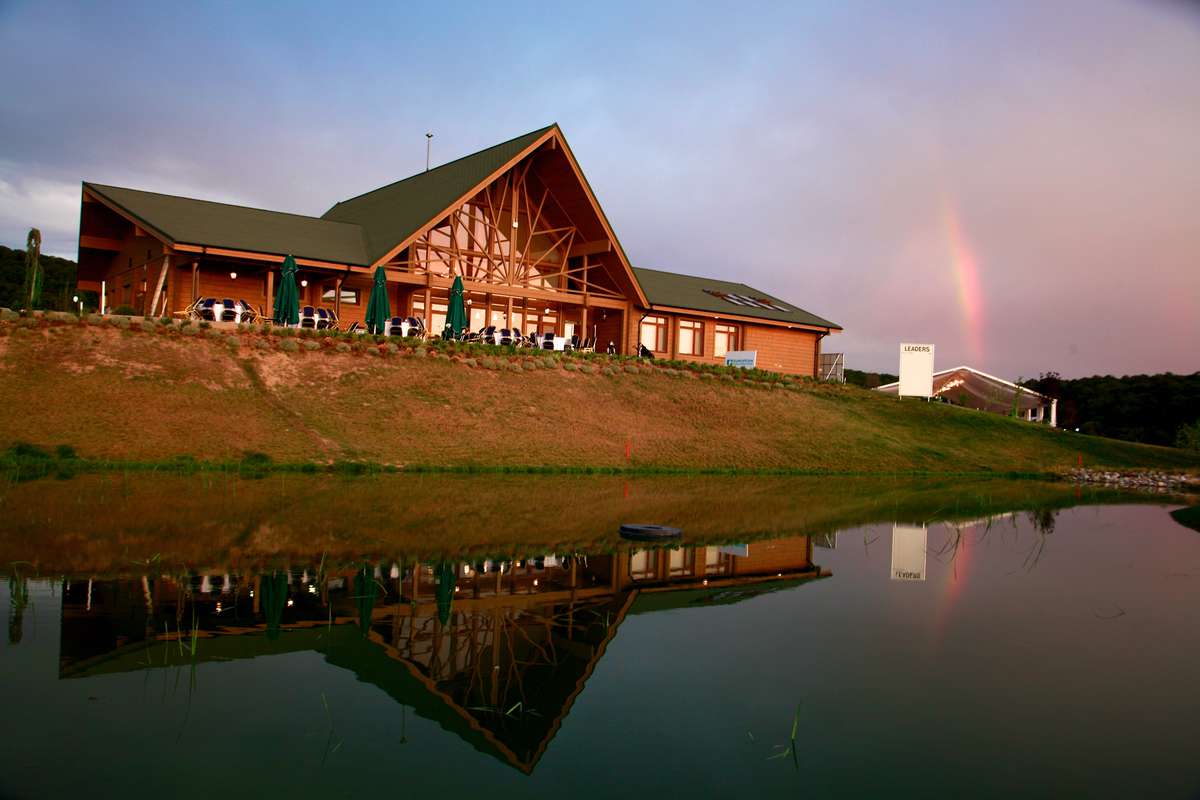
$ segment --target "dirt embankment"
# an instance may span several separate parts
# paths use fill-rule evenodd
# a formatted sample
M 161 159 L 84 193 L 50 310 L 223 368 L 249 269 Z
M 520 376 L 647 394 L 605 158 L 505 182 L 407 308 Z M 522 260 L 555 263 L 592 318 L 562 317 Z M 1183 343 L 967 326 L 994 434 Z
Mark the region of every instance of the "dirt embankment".
M 752 383 L 721 375 L 619 362 L 473 353 L 454 355 L 362 342 L 283 339 L 233 331 L 191 333 L 135 320 L 127 330 L 109 325 L 0 323 L 0 448 L 22 440 L 50 448 L 65 443 L 86 457 L 141 461 L 187 455 L 203 459 L 236 459 L 253 452 L 288 461 L 368 460 L 393 465 L 476 465 L 625 466 L 878 472 L 1064 471 L 1075 466 L 1198 469 L 1200 457 L 1175 450 L 1080 436 L 1006 418 L 940 405 L 901 400 L 850 387 L 797 381 Z

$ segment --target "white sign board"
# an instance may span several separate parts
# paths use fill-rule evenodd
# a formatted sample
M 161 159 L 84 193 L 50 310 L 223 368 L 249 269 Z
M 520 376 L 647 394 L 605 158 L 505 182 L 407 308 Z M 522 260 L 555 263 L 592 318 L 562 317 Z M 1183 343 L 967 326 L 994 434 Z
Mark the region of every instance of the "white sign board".
M 930 398 L 933 394 L 934 344 L 901 343 L 900 348 L 899 379 L 898 395 L 902 397 L 910 396 Z
M 757 351 L 728 351 L 725 356 L 725 365 L 730 366 L 744 368 L 756 368 Z
M 891 579 L 899 581 L 925 581 L 926 572 L 927 528 L 895 524 L 893 528 L 891 559 Z

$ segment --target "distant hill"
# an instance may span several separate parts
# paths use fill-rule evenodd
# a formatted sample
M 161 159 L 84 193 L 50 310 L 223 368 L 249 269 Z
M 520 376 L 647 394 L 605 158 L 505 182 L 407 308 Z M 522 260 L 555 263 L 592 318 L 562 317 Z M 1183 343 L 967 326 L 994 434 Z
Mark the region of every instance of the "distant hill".
M 43 254 L 39 260 L 45 272 L 39 308 L 53 310 L 70 310 L 72 297 L 76 286 L 77 266 L 75 261 Z M 25 251 L 23 247 L 15 249 L 0 245 L 0 307 L 18 309 L 24 305 L 21 296 L 25 274 Z
M 1058 421 L 1060 426 L 1085 433 L 1150 444 L 1174 445 L 1180 428 L 1200 420 L 1200 371 L 1189 375 L 1163 374 L 1114 377 L 1110 375 L 1071 379 L 1064 379 L 1052 372 L 1023 383 L 1030 388 L 1059 400 Z

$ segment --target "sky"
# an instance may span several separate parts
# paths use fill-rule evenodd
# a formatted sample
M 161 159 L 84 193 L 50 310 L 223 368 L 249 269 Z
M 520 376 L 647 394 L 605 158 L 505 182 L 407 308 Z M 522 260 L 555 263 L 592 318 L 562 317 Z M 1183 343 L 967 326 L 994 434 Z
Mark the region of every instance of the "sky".
M 845 354 L 848 368 L 896 372 L 900 342 L 935 343 L 938 368 L 967 364 L 1005 378 L 1200 371 L 1200 5 L 1170 0 L 1038 0 L 1034 2 L 578 3 L 531 4 L 71 3 L 0 0 L 0 243 L 22 248 L 30 226 L 42 229 L 45 252 L 75 257 L 82 179 L 319 216 L 335 202 L 424 169 L 426 131 L 432 131 L 435 165 L 558 121 L 634 265 L 742 281 L 844 326 L 823 348 Z

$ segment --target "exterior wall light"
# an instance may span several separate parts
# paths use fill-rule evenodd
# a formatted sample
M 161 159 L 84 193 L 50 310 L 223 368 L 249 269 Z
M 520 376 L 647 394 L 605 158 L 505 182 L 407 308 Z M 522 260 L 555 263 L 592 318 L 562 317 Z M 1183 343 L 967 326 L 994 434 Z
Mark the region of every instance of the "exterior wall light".
M 235 271 L 231 271 L 230 273 L 230 277 L 233 281 L 237 279 L 237 272 Z
M 302 279 L 300 282 L 301 287 L 305 287 L 305 289 L 308 285 L 308 283 L 307 279 Z

